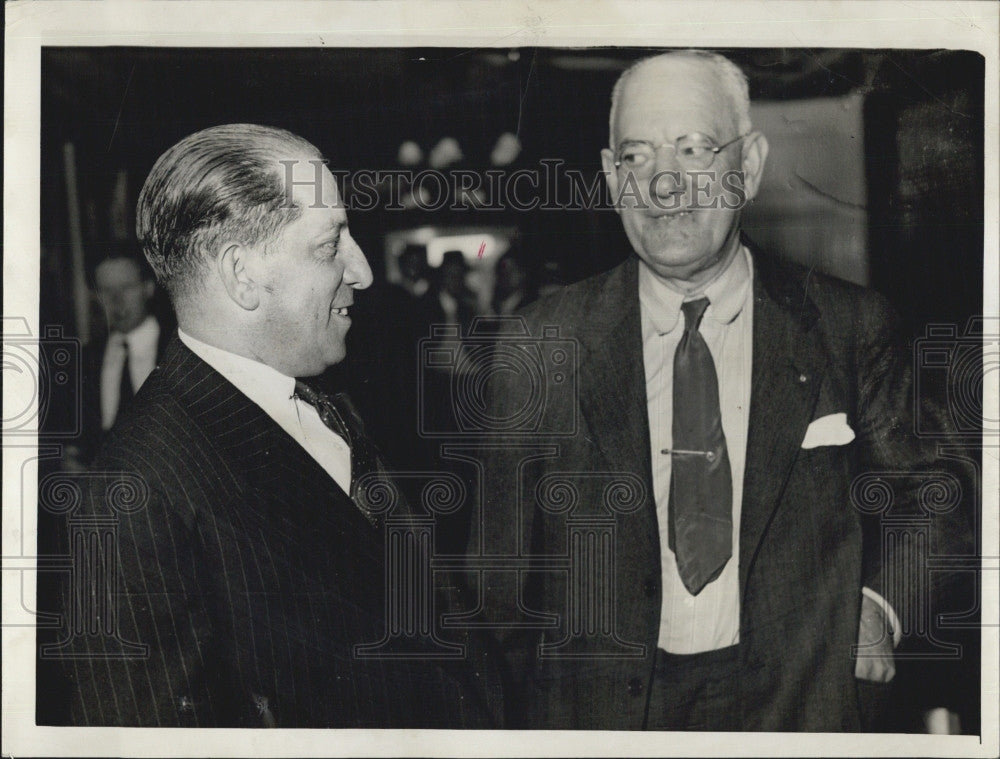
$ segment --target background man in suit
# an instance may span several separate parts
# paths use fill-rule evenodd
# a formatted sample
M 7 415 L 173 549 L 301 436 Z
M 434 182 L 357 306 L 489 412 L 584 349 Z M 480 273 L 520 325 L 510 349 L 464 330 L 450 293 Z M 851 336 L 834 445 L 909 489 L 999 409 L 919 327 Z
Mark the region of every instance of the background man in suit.
M 524 311 L 532 336 L 554 326 L 579 347 L 578 363 L 545 389 L 545 430 L 531 441 L 553 449 L 528 456 L 500 435 L 483 452 L 485 483 L 519 472 L 517 493 L 485 491 L 475 545 L 487 553 L 539 557 L 580 556 L 567 538 L 567 513 L 615 520 L 613 563 L 596 565 L 590 588 L 567 586 L 566 571 L 539 560 L 530 571 L 480 573 L 481 617 L 498 626 L 508 656 L 513 724 L 550 728 L 840 731 L 860 729 L 857 682 L 889 683 L 894 674 L 894 648 L 903 633 L 895 609 L 914 609 L 914 590 L 898 580 L 913 568 L 901 552 L 883 554 L 880 540 L 863 541 L 861 512 L 852 505 L 852 480 L 867 472 L 909 472 L 896 496 L 898 507 L 916 515 L 920 475 L 940 469 L 934 449 L 913 438 L 911 360 L 894 342 L 893 316 L 881 296 L 768 257 L 740 238 L 740 208 L 757 193 L 769 146 L 750 123 L 747 83 L 737 66 L 715 54 L 687 50 L 646 59 L 624 73 L 613 90 L 610 147 L 601 152 L 607 182 L 635 256 L 610 271 L 571 286 Z M 524 402 L 523 387 L 507 379 L 495 386 L 489 418 L 510 420 Z M 962 527 L 942 518 L 935 526 L 934 546 L 944 552 L 964 544 Z M 605 488 L 616 472 L 634 483 L 628 508 Z M 547 488 L 561 484 L 564 500 L 545 504 Z M 578 612 L 596 599 L 607 601 L 591 618 Z M 559 614 L 558 626 L 545 628 L 538 614 Z
M 151 277 L 144 276 L 144 271 L 138 261 L 131 257 L 107 257 L 95 269 L 95 282 L 98 295 L 107 315 L 109 334 L 103 356 L 101 378 L 101 403 L 102 429 L 109 430 L 123 405 L 128 402 L 155 367 L 161 332 L 160 325 L 150 312 L 149 306 L 155 290 L 155 284 Z
M 76 452 L 70 452 L 78 462 L 88 462 L 124 407 L 153 370 L 163 353 L 170 335 L 167 325 L 162 325 L 151 309 L 156 286 L 152 273 L 135 245 L 124 243 L 107 246 L 107 256 L 94 268 L 95 291 L 106 319 L 107 334 L 83 351 L 82 392 L 83 429 Z
M 453 727 L 485 725 L 464 670 L 447 671 L 429 658 L 394 660 L 359 655 L 354 646 L 377 642 L 385 635 L 383 530 L 363 482 L 364 475 L 385 470 L 345 397 L 328 396 L 298 378 L 312 378 L 343 359 L 355 291 L 367 288 L 373 279 L 364 255 L 351 236 L 333 177 L 314 146 L 285 130 L 241 124 L 209 128 L 183 139 L 159 157 L 144 185 L 137 208 L 137 230 L 147 257 L 177 311 L 179 329 L 162 360 L 116 425 L 93 467 L 85 509 L 118 516 L 117 543 L 110 555 L 94 554 L 89 560 L 110 562 L 120 574 L 106 592 L 109 612 L 73 640 L 73 724 L 147 726 Z M 114 493 L 128 483 L 135 500 L 115 512 Z

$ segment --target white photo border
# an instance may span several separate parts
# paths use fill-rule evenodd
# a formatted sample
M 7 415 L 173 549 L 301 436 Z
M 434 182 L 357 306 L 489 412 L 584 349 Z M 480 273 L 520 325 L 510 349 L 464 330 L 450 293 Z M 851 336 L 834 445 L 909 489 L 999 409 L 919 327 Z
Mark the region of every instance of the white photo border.
M 461 46 L 494 47 L 551 46 L 949 48 L 979 51 L 985 58 L 985 217 L 984 316 L 998 316 L 998 122 L 1000 5 L 989 2 L 796 2 L 679 2 L 579 0 L 507 0 L 495 3 L 455 0 L 423 2 L 277 2 L 246 0 L 99 3 L 75 0 L 23 0 L 6 5 L 4 136 L 4 317 L 24 317 L 37 336 L 39 295 L 40 63 L 42 46 L 265 47 L 398 47 Z M 34 545 L 37 518 L 32 508 L 18 514 L 18 504 L 35 504 L 31 439 L 21 448 L 3 446 L 3 754 L 15 756 L 379 756 L 644 756 L 648 755 L 839 756 L 996 756 L 998 752 L 998 599 L 1000 595 L 997 454 L 983 456 L 983 556 L 983 571 L 982 736 L 568 732 L 385 730 L 284 730 L 61 728 L 35 726 L 34 628 L 9 626 L 21 596 L 34 597 L 35 573 L 21 570 L 21 545 Z M 984 387 L 984 419 L 1000 419 L 996 383 Z M 10 383 L 4 383 L 4 411 L 22 405 Z

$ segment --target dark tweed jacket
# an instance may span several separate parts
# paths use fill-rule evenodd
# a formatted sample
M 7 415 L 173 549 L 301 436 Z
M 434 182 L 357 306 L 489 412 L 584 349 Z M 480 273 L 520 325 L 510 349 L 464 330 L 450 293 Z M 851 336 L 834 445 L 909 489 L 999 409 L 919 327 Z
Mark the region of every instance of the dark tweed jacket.
M 739 687 L 745 730 L 857 731 L 859 719 L 852 647 L 856 642 L 863 585 L 880 592 L 901 615 L 913 609 L 926 589 L 899 580 L 914 568 L 911 553 L 882 549 L 879 519 L 868 520 L 852 502 L 852 482 L 867 472 L 900 473 L 886 480 L 894 490 L 893 515 L 932 516 L 918 504 L 918 489 L 942 467 L 933 445 L 913 436 L 912 360 L 895 339 L 893 315 L 883 298 L 870 291 L 754 253 L 752 389 L 738 561 L 741 591 Z M 566 571 L 536 561 L 533 572 L 473 572 L 471 582 L 481 584 L 479 620 L 504 623 L 498 633 L 507 651 L 509 724 L 558 729 L 640 729 L 644 724 L 661 611 L 660 547 L 652 484 L 637 279 L 637 258 L 527 307 L 524 316 L 533 336 L 550 326 L 577 343 L 578 361 L 557 387 L 546 373 L 546 428 L 576 431 L 570 436 L 532 436 L 533 453 L 500 436 L 483 449 L 484 482 L 499 482 L 523 460 L 515 489 L 485 492 L 481 526 L 473 519 L 473 552 L 483 543 L 488 553 L 567 556 L 567 516 L 538 507 L 541 478 L 555 474 L 570 483 L 556 498 L 572 493 L 578 516 L 604 513 L 606 473 L 628 473 L 639 486 L 640 501 L 615 513 L 613 628 L 620 644 L 617 654 L 588 657 L 587 645 L 568 630 Z M 812 420 L 843 411 L 857 436 L 851 444 L 801 449 L 806 430 Z M 933 549 L 940 552 L 968 550 L 966 526 L 953 511 L 930 521 Z M 523 402 L 523 389 L 508 382 L 494 391 L 491 413 L 505 419 Z M 537 645 L 565 641 L 561 658 L 539 658 Z M 540 614 L 559 614 L 556 627 L 530 629 Z

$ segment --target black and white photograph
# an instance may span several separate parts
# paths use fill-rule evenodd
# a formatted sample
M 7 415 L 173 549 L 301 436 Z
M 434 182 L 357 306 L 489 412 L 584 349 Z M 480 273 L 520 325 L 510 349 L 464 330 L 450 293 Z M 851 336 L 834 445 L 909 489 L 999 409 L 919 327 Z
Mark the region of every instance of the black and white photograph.
M 7 5 L 5 87 L 3 650 L 4 755 L 422 755 L 995 755 L 998 745 L 998 343 L 998 7 L 987 3 L 431 3 L 425 8 L 393 2 L 94 4 L 45 1 Z

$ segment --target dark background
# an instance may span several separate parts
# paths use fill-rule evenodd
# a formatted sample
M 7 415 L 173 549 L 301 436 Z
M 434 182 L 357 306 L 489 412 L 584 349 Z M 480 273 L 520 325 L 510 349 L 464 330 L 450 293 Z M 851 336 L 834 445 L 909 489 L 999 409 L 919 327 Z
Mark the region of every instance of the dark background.
M 41 191 L 43 271 L 42 311 L 50 321 L 71 325 L 70 313 L 59 313 L 71 304 L 63 143 L 74 143 L 86 255 L 99 258 L 101 241 L 134 234 L 132 211 L 143 179 L 160 153 L 183 136 L 212 124 L 253 121 L 285 127 L 316 144 L 338 170 L 394 168 L 398 144 L 413 139 L 427 151 L 444 135 L 457 138 L 466 157 L 463 167 L 482 168 L 495 139 L 505 130 L 518 134 L 524 147 L 519 165 L 536 165 L 539 158 L 557 158 L 591 176 L 599 169 L 599 149 L 607 144 L 607 109 L 614 80 L 629 63 L 656 51 L 644 48 L 564 49 L 245 49 L 93 48 L 44 48 L 42 54 Z M 984 62 L 980 55 L 962 51 L 721 49 L 748 73 L 752 100 L 792 101 L 860 93 L 865 96 L 864 151 L 867 184 L 870 284 L 886 294 L 918 333 L 929 319 L 959 322 L 981 311 L 982 267 L 982 167 Z M 616 217 L 606 210 L 522 213 L 516 219 L 533 251 L 559 262 L 569 281 L 609 267 L 629 252 Z M 376 211 L 353 213 L 350 225 L 379 276 L 383 232 L 401 221 Z M 125 218 L 111 219 L 111 197 L 116 178 L 124 170 L 126 178 Z
M 41 62 L 41 325 L 62 325 L 65 334 L 87 343 L 102 326 L 97 302 L 74 288 L 63 146 L 71 142 L 75 155 L 84 254 L 88 269 L 101 259 L 106 242 L 134 238 L 134 206 L 141 184 L 156 158 L 179 138 L 216 123 L 253 122 L 285 127 L 314 143 L 338 170 L 393 168 L 399 143 L 413 139 L 427 152 L 442 136 L 456 137 L 464 152 L 463 168 L 483 169 L 496 138 L 506 130 L 518 135 L 524 148 L 516 166 L 533 166 L 542 158 L 557 158 L 591 176 L 599 170 L 599 150 L 607 144 L 609 96 L 615 79 L 632 61 L 659 51 L 646 48 L 540 49 L 405 48 L 401 49 L 43 48 Z M 721 49 L 747 72 L 752 100 L 796 103 L 857 93 L 863 97 L 863 151 L 868 284 L 885 294 L 899 311 L 912 338 L 925 334 L 928 323 L 949 322 L 961 333 L 969 318 L 982 313 L 983 259 L 983 57 L 961 50 Z M 616 264 L 630 252 L 615 213 L 606 207 L 461 218 L 461 223 L 511 224 L 520 230 L 525 249 L 556 266 L 562 280 L 568 283 Z M 901 666 L 896 682 L 897 706 L 877 728 L 914 730 L 921 706 L 942 702 L 960 712 L 964 732 L 978 732 L 978 657 L 970 646 L 962 667 Z M 342 374 L 354 380 L 359 402 L 373 432 L 390 448 L 398 417 L 380 383 L 378 358 L 368 349 L 379 338 L 357 321 Z M 366 252 L 377 281 L 384 281 L 384 233 L 402 227 L 455 222 L 445 214 L 394 214 L 379 209 L 350 213 L 351 231 Z M 40 669 L 39 721 L 59 721 L 58 681 L 47 686 Z M 80 330 L 73 304 L 82 296 L 92 317 L 90 332 Z M 782 251 L 799 260 L 835 260 L 836 251 Z M 41 514 L 39 554 L 57 549 Z M 359 315 L 376 310 L 378 287 L 367 303 L 359 293 Z M 161 295 L 157 307 L 164 317 L 170 308 Z

